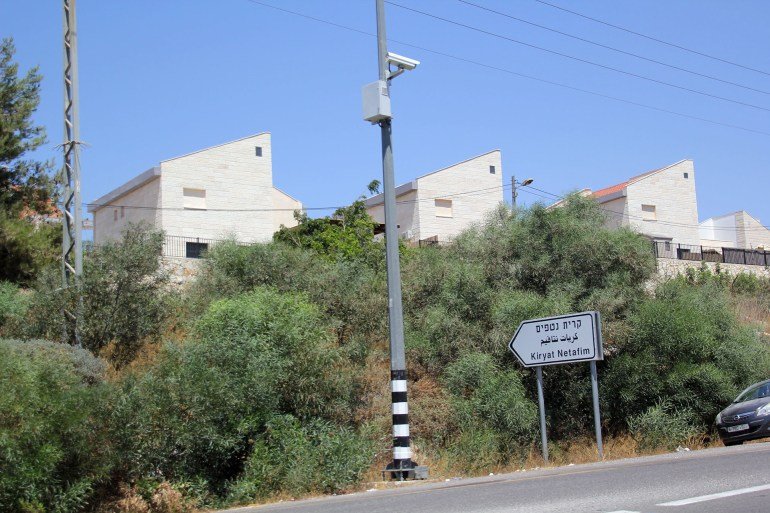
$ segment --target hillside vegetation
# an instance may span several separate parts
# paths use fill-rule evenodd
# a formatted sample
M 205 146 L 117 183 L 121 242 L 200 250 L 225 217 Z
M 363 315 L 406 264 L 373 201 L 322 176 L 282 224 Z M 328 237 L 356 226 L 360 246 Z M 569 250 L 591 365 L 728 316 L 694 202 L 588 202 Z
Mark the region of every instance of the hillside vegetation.
M 390 458 L 390 406 L 384 245 L 372 242 L 373 224 L 358 203 L 338 213 L 342 223 L 302 218 L 299 229 L 280 231 L 273 243 L 247 246 L 226 242 L 210 249 L 197 280 L 181 292 L 169 286 L 158 265 L 160 237 L 136 225 L 123 241 L 95 249 L 85 260 L 82 349 L 32 339 L 59 339 L 58 303 L 75 299 L 58 288 L 55 274 L 43 274 L 34 289 L 22 291 L 6 283 L 0 290 L 0 377 L 0 510 L 26 512 L 173 512 L 351 489 L 366 479 L 377 479 Z M 604 429 L 609 439 L 626 437 L 641 451 L 663 450 L 713 439 L 713 416 L 747 384 L 770 375 L 767 321 L 770 311 L 770 282 L 746 275 L 735 278 L 698 269 L 646 291 L 656 266 L 646 239 L 626 229 L 608 231 L 596 203 L 574 196 L 561 209 L 533 208 L 511 212 L 503 207 L 444 247 L 401 248 L 411 424 L 416 460 L 447 476 L 518 468 L 539 451 L 534 373 L 521 367 L 505 347 L 519 323 L 524 319 L 594 309 L 602 313 L 606 360 L 598 364 Z M 593 429 L 588 364 L 549 366 L 544 372 L 550 436 L 556 461 L 568 460 L 567 448 L 587 444 Z

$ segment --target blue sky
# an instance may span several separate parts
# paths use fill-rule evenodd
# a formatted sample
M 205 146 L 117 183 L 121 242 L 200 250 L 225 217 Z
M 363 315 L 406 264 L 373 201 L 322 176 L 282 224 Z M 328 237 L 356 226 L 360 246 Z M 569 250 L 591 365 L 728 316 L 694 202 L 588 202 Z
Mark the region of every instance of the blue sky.
M 361 119 L 360 86 L 377 79 L 375 38 L 274 10 L 248 0 L 130 1 L 78 0 L 81 101 L 81 138 L 89 145 L 82 154 L 83 200 L 89 202 L 164 159 L 263 131 L 273 132 L 274 183 L 309 207 L 347 204 L 361 194 L 372 179 L 381 179 L 379 130 Z M 419 68 L 396 79 L 393 86 L 395 176 L 398 183 L 493 149 L 502 149 L 505 184 L 512 176 L 533 178 L 538 188 L 559 194 L 582 187 L 600 188 L 685 158 L 694 159 L 700 219 L 743 209 L 770 225 L 770 136 L 688 119 L 543 83 L 392 42 L 389 50 L 423 61 Z M 770 104 L 770 95 L 695 76 L 552 33 L 452 0 L 392 0 L 403 5 L 518 40 L 658 80 L 756 106 L 760 109 L 675 89 L 526 47 L 387 4 L 388 37 L 491 66 L 668 110 L 770 133 Z M 587 15 L 770 73 L 770 46 L 767 37 L 770 1 L 641 0 L 589 1 L 548 0 Z M 22 70 L 38 64 L 44 79 L 37 121 L 48 128 L 49 143 L 37 156 L 61 160 L 54 146 L 62 141 L 62 96 L 61 4 L 55 0 L 1 0 L 0 35 L 14 37 Z M 610 46 L 770 93 L 770 76 L 701 57 L 604 26 L 531 0 L 472 0 L 478 4 Z M 367 32 L 375 32 L 374 0 L 263 0 L 271 4 Z M 522 204 L 541 200 L 522 191 Z

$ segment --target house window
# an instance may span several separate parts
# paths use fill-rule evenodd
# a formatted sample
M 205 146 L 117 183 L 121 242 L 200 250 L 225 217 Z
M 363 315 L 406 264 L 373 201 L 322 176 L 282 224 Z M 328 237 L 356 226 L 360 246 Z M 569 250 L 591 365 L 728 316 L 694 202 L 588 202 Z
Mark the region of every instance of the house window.
M 688 179 L 689 178 L 689 174 L 688 172 L 684 172 L 683 175 L 684 179 Z
M 120 208 L 120 217 L 123 218 L 125 217 L 125 208 L 126 207 L 122 206 Z
M 452 208 L 452 201 L 444 199 L 435 199 L 435 207 L 436 217 L 446 217 L 450 218 L 453 217 Z
M 262 157 L 263 153 L 262 151 L 262 147 L 256 146 L 255 149 L 255 155 L 258 157 Z
M 490 175 L 491 174 L 496 174 L 496 169 L 494 165 L 490 165 L 489 168 Z
M 186 248 L 185 254 L 186 258 L 202 258 L 203 253 L 208 250 L 208 243 L 192 242 L 186 242 Z
M 657 219 L 656 213 L 656 209 L 655 205 L 642 205 L 642 218 L 646 221 L 656 221 Z
M 671 242 L 667 241 L 665 242 L 664 243 L 664 248 L 666 252 L 671 251 Z
M 183 206 L 185 209 L 202 210 L 206 210 L 206 191 L 203 189 L 183 188 Z
M 117 221 L 118 219 L 118 211 L 116 208 L 114 211 L 114 221 Z

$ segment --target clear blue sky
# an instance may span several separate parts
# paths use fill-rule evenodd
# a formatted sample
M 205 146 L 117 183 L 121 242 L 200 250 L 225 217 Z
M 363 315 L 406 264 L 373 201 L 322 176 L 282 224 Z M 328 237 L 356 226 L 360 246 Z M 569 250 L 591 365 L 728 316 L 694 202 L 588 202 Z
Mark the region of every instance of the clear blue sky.
M 381 179 L 379 130 L 361 120 L 360 86 L 377 79 L 376 39 L 264 7 L 247 0 L 129 1 L 78 0 L 82 139 L 90 145 L 83 151 L 83 201 L 91 201 L 164 159 L 262 131 L 273 132 L 274 183 L 310 207 L 346 204 L 364 192 L 370 179 Z M 688 157 L 695 160 L 700 219 L 743 209 L 770 225 L 770 137 L 658 112 L 530 80 L 394 43 L 389 49 L 423 61 L 419 68 L 393 81 L 395 178 L 399 184 L 416 176 L 496 148 L 502 149 L 505 184 L 512 176 L 534 178 L 536 187 L 559 194 L 582 187 L 599 188 Z M 715 121 L 770 133 L 770 112 L 674 89 L 532 49 L 387 5 L 388 37 L 497 67 Z M 767 35 L 770 6 L 768 1 L 642 0 L 550 1 L 588 15 L 770 73 L 770 42 Z M 399 3 L 522 41 L 689 88 L 770 109 L 770 95 L 677 71 L 561 36 L 451 0 L 393 0 Z M 61 160 L 54 146 L 62 141 L 62 10 L 58 0 L 1 0 L 0 35 L 14 37 L 22 70 L 38 64 L 44 79 L 37 121 L 47 126 L 50 142 L 37 156 Z M 770 77 L 678 50 L 565 13 L 532 0 L 472 0 L 479 4 L 608 45 L 770 93 Z M 375 32 L 374 0 L 263 0 L 268 3 L 368 32 Z M 540 200 L 522 192 L 523 204 Z

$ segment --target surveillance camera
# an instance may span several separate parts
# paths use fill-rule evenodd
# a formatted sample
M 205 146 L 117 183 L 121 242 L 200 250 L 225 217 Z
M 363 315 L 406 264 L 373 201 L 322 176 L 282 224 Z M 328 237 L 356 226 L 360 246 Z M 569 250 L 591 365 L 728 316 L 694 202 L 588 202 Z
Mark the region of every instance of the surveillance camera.
M 396 66 L 401 69 L 406 70 L 412 70 L 416 68 L 421 62 L 414 59 L 411 59 L 394 53 L 388 52 L 387 57 L 388 63 Z

